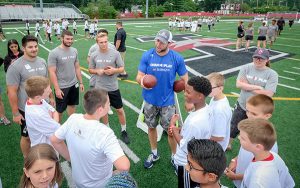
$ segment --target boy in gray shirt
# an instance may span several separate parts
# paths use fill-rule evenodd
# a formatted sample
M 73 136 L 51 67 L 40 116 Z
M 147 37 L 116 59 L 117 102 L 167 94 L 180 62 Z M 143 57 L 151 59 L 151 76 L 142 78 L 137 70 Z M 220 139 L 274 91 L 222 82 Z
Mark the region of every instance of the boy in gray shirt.
M 84 86 L 82 80 L 81 72 L 78 57 L 78 53 L 76 49 L 70 46 L 73 44 L 73 33 L 67 30 L 64 30 L 61 36 L 62 44 L 50 52 L 48 58 L 48 62 L 50 78 L 55 90 L 56 109 L 59 114 L 60 123 L 62 120 L 62 114 L 67 108 L 67 112 L 69 116 L 76 112 L 76 107 L 79 103 L 79 88 L 82 93 L 84 90 Z
M 122 99 L 118 85 L 117 74 L 124 72 L 124 63 L 119 52 L 115 50 L 108 47 L 108 38 L 107 34 L 98 34 L 96 39 L 100 49 L 96 51 L 91 55 L 89 67 L 89 73 L 96 75 L 96 79 L 95 88 L 99 88 L 107 90 L 110 101 L 111 106 L 112 106 L 116 109 L 121 127 L 121 137 L 123 141 L 127 144 L 129 143 L 129 139 L 126 130 L 126 122 L 125 113 L 123 107 Z M 104 124 L 108 125 L 108 115 L 106 114 L 102 119 Z
M 28 133 L 25 120 L 25 105 L 27 97 L 24 86 L 27 79 L 33 76 L 41 76 L 48 77 L 47 65 L 44 59 L 37 56 L 38 52 L 38 41 L 36 37 L 29 35 L 23 37 L 22 42 L 23 49 L 24 55 L 18 59 L 12 64 L 9 67 L 6 76 L 7 88 L 8 96 L 13 116 L 13 121 L 16 123 L 21 125 L 21 139 L 20 144 L 22 153 L 25 158 L 29 152 L 30 146 L 30 140 L 28 136 Z M 50 103 L 54 106 L 54 101 L 52 96 L 50 94 Z

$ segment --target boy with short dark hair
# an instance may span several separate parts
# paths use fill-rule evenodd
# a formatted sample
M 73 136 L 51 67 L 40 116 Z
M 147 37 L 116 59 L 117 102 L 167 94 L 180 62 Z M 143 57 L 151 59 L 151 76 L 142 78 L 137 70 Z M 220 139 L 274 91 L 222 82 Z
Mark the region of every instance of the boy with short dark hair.
M 259 187 L 269 188 L 286 187 L 294 187 L 292 179 L 289 179 L 290 175 L 287 168 L 285 164 L 279 156 L 275 153 L 270 152 L 276 141 L 276 132 L 273 125 L 268 120 L 260 119 L 262 118 L 256 119 L 251 118 L 241 121 L 238 125 L 238 129 L 240 130 L 240 134 L 239 139 L 242 147 L 249 152 L 253 153 L 254 157 L 249 165 L 246 170 L 241 185 L 242 188 Z
M 197 183 L 199 187 L 214 188 L 227 188 L 224 186 L 220 185 L 219 181 L 226 167 L 226 158 L 225 153 L 221 145 L 216 142 L 212 140 L 204 139 L 193 139 L 188 142 L 187 147 L 188 153 L 187 159 L 188 163 L 185 167 L 189 173 L 192 180 Z
M 213 118 L 212 131 L 211 139 L 219 143 L 222 147 L 224 151 L 225 151 L 229 143 L 230 135 L 230 125 L 232 115 L 232 111 L 229 102 L 227 98 L 223 92 L 225 81 L 225 79 L 223 75 L 215 72 L 210 74 L 207 77 L 209 80 L 212 86 L 212 91 L 209 96 L 212 97 L 209 104 L 213 114 Z
M 175 126 L 176 122 L 179 118 L 178 114 L 174 114 L 170 122 L 169 132 L 173 137 L 177 144 L 176 152 L 172 161 L 176 169 L 178 176 L 178 187 L 187 187 L 194 186 L 194 182 L 190 181 L 189 175 L 184 168 L 187 163 L 187 144 L 190 140 L 194 138 L 199 139 L 210 139 L 211 135 L 212 121 L 212 115 L 211 111 L 209 107 L 205 102 L 206 97 L 211 93 L 212 89 L 211 85 L 208 79 L 204 77 L 197 76 L 189 79 L 186 85 L 185 90 L 185 101 L 188 103 L 193 103 L 195 110 L 189 114 L 181 128 Z
M 60 126 L 58 122 L 59 118 L 58 112 L 49 104 L 45 101 L 49 98 L 49 96 L 52 91 L 50 87 L 50 83 L 48 78 L 41 76 L 33 76 L 26 80 L 25 85 L 25 90 L 27 94 L 28 98 L 25 105 L 25 117 L 28 131 L 31 142 L 31 147 L 41 143 L 51 144 L 50 140 L 50 136 L 54 134 L 54 133 Z

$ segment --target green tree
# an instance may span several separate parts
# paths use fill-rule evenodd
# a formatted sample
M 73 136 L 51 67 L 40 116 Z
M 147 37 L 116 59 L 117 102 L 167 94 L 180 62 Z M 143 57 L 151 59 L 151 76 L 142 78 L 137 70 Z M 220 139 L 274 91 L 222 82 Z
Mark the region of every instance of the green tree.
M 221 0 L 204 0 L 203 3 L 203 5 L 204 11 L 213 12 L 214 10 L 218 10 L 220 9 L 220 5 L 224 2 Z
M 196 12 L 197 10 L 197 4 L 192 0 L 188 0 L 184 1 L 182 9 L 184 10 L 182 11 L 189 12 Z

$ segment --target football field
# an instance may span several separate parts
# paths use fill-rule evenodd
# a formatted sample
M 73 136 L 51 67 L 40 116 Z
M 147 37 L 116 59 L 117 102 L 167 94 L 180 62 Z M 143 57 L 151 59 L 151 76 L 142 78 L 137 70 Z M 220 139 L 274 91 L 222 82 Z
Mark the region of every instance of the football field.
M 127 129 L 130 139 L 130 144 L 126 145 L 120 141 L 122 147 L 132 163 L 130 171 L 140 187 L 173 188 L 177 187 L 177 179 L 170 161 L 170 151 L 167 140 L 168 135 L 164 134 L 158 144 L 158 150 L 160 154 L 160 158 L 151 169 L 145 169 L 142 164 L 150 152 L 150 148 L 147 134 L 136 126 L 141 106 L 143 101 L 141 95 L 142 89 L 135 81 L 139 62 L 143 53 L 154 46 L 153 40 L 158 30 L 169 27 L 167 21 L 154 21 L 131 21 L 123 22 L 124 29 L 127 33 L 125 65 L 126 70 L 129 75 L 128 80 L 119 80 L 119 86 L 123 99 L 127 122 Z M 296 185 L 300 184 L 300 166 L 299 159 L 300 153 L 298 135 L 300 131 L 300 41 L 300 24 L 294 24 L 291 30 L 286 26 L 270 51 L 271 66 L 279 75 L 279 82 L 275 96 L 275 110 L 271 119 L 276 128 L 278 139 L 279 154 L 287 165 L 295 181 Z M 203 76 L 216 71 L 223 73 L 226 77 L 225 91 L 233 108 L 240 90 L 235 87 L 236 76 L 241 66 L 251 63 L 253 53 L 256 48 L 257 28 L 261 25 L 259 21 L 254 24 L 255 30 L 254 41 L 248 53 L 243 50 L 235 50 L 236 33 L 238 21 L 221 21 L 215 25 L 215 30 L 209 32 L 205 24 L 201 31 L 195 33 L 172 30 L 174 42 L 170 47 L 177 51 L 184 57 L 190 76 Z M 20 133 L 19 125 L 13 124 L 9 126 L 0 126 L 0 176 L 4 188 L 14 188 L 18 185 L 22 171 L 23 158 L 19 147 Z M 78 51 L 85 89 L 88 89 L 90 75 L 87 70 L 88 66 L 86 59 L 89 48 L 95 43 L 95 39 L 85 39 L 84 34 L 83 24 L 79 22 L 78 34 L 74 36 L 74 41 L 73 45 Z M 25 23 L 16 25 L 3 25 L 7 39 L 16 39 L 21 43 L 21 39 L 26 32 Z M 7 117 L 12 121 L 12 116 L 5 88 L 5 74 L 2 66 L 0 72 L 0 83 L 3 90 L 1 96 L 4 103 Z M 39 56 L 47 60 L 49 51 L 60 45 L 60 41 L 52 36 L 53 43 L 39 44 Z M 62 187 L 72 187 L 71 168 L 69 164 L 62 159 L 61 162 L 65 177 Z M 97 27 L 107 29 L 109 33 L 109 39 L 112 43 L 116 31 L 115 22 L 100 22 Z M 110 125 L 119 139 L 121 133 L 116 110 L 114 114 L 109 116 Z M 226 153 L 228 161 L 237 155 L 240 144 L 236 138 L 233 146 L 233 150 Z M 187 115 L 183 107 L 184 100 L 183 93 L 179 93 L 178 98 L 184 120 Z M 7 40 L 0 43 L 0 56 L 5 56 L 7 52 Z M 225 177 L 221 177 L 221 183 L 226 186 L 233 187 L 233 183 Z M 77 108 L 77 113 L 84 113 L 81 99 L 80 104 Z M 31 33 L 34 34 L 34 28 L 31 28 Z M 63 120 L 67 119 L 66 113 Z M 245 21 L 245 27 L 249 23 Z

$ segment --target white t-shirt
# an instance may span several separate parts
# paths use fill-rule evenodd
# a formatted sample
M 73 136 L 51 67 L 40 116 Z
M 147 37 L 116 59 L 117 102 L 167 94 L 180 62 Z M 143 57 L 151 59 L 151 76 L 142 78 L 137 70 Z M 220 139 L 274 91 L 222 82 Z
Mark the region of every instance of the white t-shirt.
M 231 124 L 230 123 L 232 115 L 232 111 L 228 100 L 226 96 L 222 99 L 218 100 L 214 100 L 214 98 L 212 98 L 209 104 L 213 114 L 213 115 L 212 136 L 219 137 L 224 137 L 223 141 L 218 142 L 222 147 L 224 151 L 225 151 L 229 143 L 230 135 L 230 128 Z
M 52 118 L 49 113 L 50 112 L 54 112 L 55 110 L 53 107 L 44 100 L 43 99 L 39 105 L 32 104 L 27 101 L 25 107 L 25 115 L 26 123 L 31 143 L 31 147 L 41 143 L 46 143 L 51 145 L 50 138 L 60 126 L 60 124 L 53 119 Z
M 38 22 L 37 21 L 35 28 L 36 33 L 37 32 L 40 31 L 40 26 Z
M 292 177 L 289 172 L 289 170 L 285 163 L 277 153 L 271 152 L 273 154 L 274 158 L 274 162 L 277 168 L 279 175 L 279 180 L 282 188 L 293 188 L 295 187 L 295 183 Z
M 77 29 L 77 25 L 75 21 L 73 23 L 73 29 Z
M 94 120 L 88 120 L 84 118 L 83 114 L 72 114 L 67 120 L 55 133 L 56 137 L 62 140 L 66 140 L 71 159 L 72 169 L 72 177 L 77 187 L 93 188 L 98 187 L 103 187 L 109 178 L 112 176 L 113 164 L 118 158 L 124 156 L 124 152 L 120 146 L 116 137 L 111 129 L 98 121 Z
M 58 23 L 56 26 L 56 34 L 58 35 L 62 34 L 61 33 L 60 25 Z
M 95 27 L 94 23 L 91 23 L 89 28 L 89 32 L 92 33 L 94 33 L 95 29 Z
M 251 162 L 254 157 L 253 153 L 250 152 L 246 150 L 241 147 L 238 154 L 236 170 L 236 174 L 244 174 L 247 168 Z M 242 180 L 233 180 L 234 183 L 237 188 L 240 188 Z M 278 153 L 278 146 L 276 141 L 275 143 L 271 150 L 273 152 Z
M 211 136 L 212 118 L 212 114 L 210 109 L 208 105 L 205 106 L 205 107 L 198 110 L 190 113 L 186 119 L 183 126 L 182 127 L 180 134 L 182 137 L 179 144 L 177 144 L 176 154 L 174 156 L 174 163 L 179 166 L 183 166 L 186 165 L 187 161 L 187 145 L 189 141 L 193 138 L 200 139 L 209 139 Z
M 84 29 L 89 29 L 88 21 L 86 20 L 84 25 Z
M 243 188 L 281 188 L 281 185 L 279 179 L 279 174 L 277 170 L 276 166 L 274 162 L 274 159 L 269 159 L 265 161 L 261 161 L 251 162 L 245 172 L 243 180 L 241 186 Z

